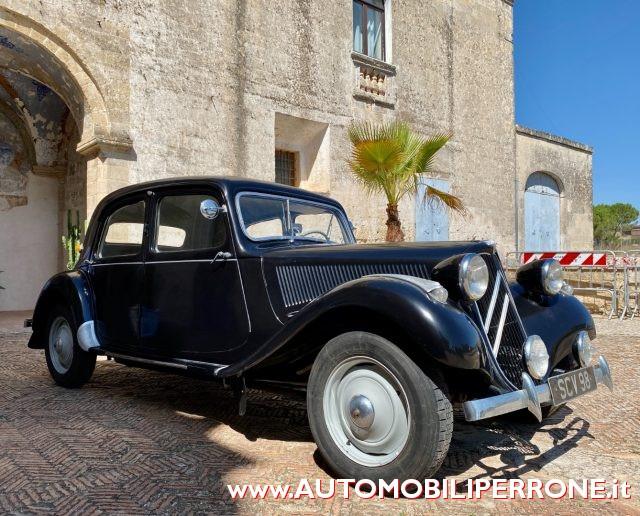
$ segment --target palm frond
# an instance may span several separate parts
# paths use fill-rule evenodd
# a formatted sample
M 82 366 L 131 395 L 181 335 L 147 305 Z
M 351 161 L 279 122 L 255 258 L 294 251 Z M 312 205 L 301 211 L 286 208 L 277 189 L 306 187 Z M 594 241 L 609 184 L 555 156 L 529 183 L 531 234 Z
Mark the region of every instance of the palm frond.
M 426 187 L 423 202 L 429 202 L 434 201 L 439 202 L 451 209 L 465 215 L 467 214 L 467 210 L 460 198 L 458 197 L 431 186 Z
M 420 174 L 425 174 L 431 172 L 435 156 L 440 149 L 451 139 L 452 135 L 447 133 L 440 133 L 442 134 L 437 134 L 424 140 L 416 162 L 416 171 Z

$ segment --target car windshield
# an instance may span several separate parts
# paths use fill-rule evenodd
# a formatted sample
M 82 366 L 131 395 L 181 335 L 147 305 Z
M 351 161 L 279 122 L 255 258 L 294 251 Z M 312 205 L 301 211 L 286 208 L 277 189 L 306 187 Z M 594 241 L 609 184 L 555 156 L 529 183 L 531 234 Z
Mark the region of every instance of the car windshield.
M 339 210 L 330 206 L 298 199 L 261 194 L 243 193 L 238 196 L 238 206 L 241 224 L 246 235 L 254 241 L 275 240 L 307 241 L 315 243 L 341 244 L 353 241 L 352 234 L 346 227 L 344 218 Z

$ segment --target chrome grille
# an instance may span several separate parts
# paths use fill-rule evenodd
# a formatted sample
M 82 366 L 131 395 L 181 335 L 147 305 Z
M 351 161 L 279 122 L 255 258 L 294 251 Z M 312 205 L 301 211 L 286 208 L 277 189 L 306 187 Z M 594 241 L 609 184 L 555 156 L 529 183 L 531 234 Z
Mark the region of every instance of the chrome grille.
M 425 278 L 429 277 L 426 265 L 415 263 L 397 263 L 383 264 L 346 264 L 324 265 L 282 265 L 275 268 L 285 308 L 297 307 L 305 304 L 317 298 L 340 285 L 367 275 L 376 274 L 401 274 Z
M 483 255 L 488 267 L 490 279 L 486 295 L 476 303 L 482 319 L 481 323 L 486 333 L 494 355 L 503 372 L 510 382 L 520 389 L 522 385 L 521 376 L 524 369 L 523 354 L 524 346 L 527 336 L 510 293 L 507 281 L 498 258 L 494 255 Z

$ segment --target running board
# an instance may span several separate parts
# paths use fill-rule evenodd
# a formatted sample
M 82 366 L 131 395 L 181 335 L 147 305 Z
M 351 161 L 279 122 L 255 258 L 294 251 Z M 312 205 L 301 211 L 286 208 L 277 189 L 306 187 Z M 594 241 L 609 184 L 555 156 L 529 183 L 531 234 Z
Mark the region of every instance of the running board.
M 164 361 L 123 354 L 110 351 L 100 348 L 95 348 L 91 350 L 113 358 L 135 362 L 148 365 L 178 369 L 186 371 L 196 371 L 205 372 L 217 376 L 219 370 L 224 369 L 225 365 L 182 359 L 176 359 L 173 361 Z

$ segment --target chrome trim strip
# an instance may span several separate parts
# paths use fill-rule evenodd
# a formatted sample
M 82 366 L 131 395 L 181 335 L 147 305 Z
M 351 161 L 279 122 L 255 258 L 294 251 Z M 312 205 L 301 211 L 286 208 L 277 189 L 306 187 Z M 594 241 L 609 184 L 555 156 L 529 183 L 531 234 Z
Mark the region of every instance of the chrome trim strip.
M 492 294 L 490 302 L 484 323 L 484 327 L 485 331 L 488 331 L 490 323 L 492 319 L 501 283 L 497 277 L 494 283 L 494 288 Z
M 506 319 L 507 313 L 508 312 L 509 298 L 507 294 L 505 293 L 503 304 L 498 327 L 492 349 L 493 352 L 496 357 L 499 349 Z
M 89 351 L 91 349 L 100 347 L 100 343 L 98 339 L 97 335 L 95 331 L 95 322 L 92 320 L 85 322 L 81 324 L 77 331 L 77 335 L 78 343 L 81 349 L 85 351 Z
M 198 366 L 208 366 L 215 367 L 219 369 L 220 368 L 226 367 L 227 365 L 215 363 L 199 361 L 187 359 L 176 359 L 177 362 L 193 365 Z
M 96 267 L 102 266 L 123 265 L 144 265 L 144 262 L 140 261 L 135 261 L 133 262 L 121 262 L 101 263 L 91 263 L 91 266 Z
M 438 282 L 424 278 L 409 275 L 392 273 L 387 274 L 383 273 L 376 273 L 363 276 L 361 278 L 388 278 L 401 280 L 419 287 L 427 293 L 439 288 L 443 286 Z
M 108 356 L 143 363 L 162 366 L 166 367 L 170 367 L 185 370 L 189 367 L 185 364 L 181 364 L 173 362 L 166 362 L 155 360 L 126 355 L 105 350 L 105 354 Z
M 474 400 L 463 403 L 466 421 L 475 421 L 501 415 L 523 409 L 527 409 L 541 421 L 541 406 L 551 404 L 551 392 L 548 383 L 535 386 L 527 373 L 523 373 L 523 383 L 524 389 L 510 392 L 482 399 Z M 593 366 L 597 384 L 603 384 L 613 391 L 613 383 L 608 363 L 604 357 L 600 356 L 597 364 Z
M 218 258 L 216 261 L 215 256 L 211 258 L 203 259 L 177 260 L 157 260 L 149 261 L 145 262 L 145 265 L 170 264 L 175 263 L 203 263 L 224 262 L 233 262 L 237 261 L 237 258 Z

